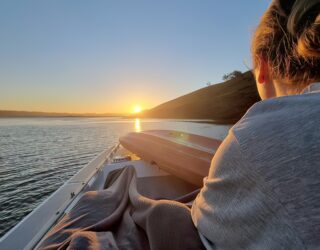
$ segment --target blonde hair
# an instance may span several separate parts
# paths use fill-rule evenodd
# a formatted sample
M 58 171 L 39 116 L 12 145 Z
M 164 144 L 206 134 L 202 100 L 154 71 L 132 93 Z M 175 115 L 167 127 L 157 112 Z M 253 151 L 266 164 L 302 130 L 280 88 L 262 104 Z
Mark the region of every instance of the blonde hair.
M 320 0 L 274 0 L 270 6 L 264 14 L 253 36 L 252 49 L 253 60 L 255 67 L 259 62 L 259 58 L 262 57 L 267 61 L 273 78 L 281 79 L 296 86 L 306 86 L 312 82 L 320 80 Z

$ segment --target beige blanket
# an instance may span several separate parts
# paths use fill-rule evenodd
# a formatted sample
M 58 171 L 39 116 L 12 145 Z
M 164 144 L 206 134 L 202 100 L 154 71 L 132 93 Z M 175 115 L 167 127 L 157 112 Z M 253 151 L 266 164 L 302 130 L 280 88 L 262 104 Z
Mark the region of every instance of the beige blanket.
M 137 180 L 135 170 L 131 165 L 109 175 L 106 181 L 105 190 L 88 192 L 81 198 L 77 204 L 49 233 L 41 245 L 40 249 L 203 249 L 198 233 L 191 219 L 189 207 L 179 202 L 171 200 L 156 200 L 148 198 L 139 194 L 137 190 Z

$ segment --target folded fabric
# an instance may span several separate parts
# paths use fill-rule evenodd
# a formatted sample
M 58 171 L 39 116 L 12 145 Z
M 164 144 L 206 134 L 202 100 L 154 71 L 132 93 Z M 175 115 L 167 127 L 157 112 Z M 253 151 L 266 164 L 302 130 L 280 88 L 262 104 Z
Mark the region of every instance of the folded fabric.
M 140 195 L 137 189 L 137 182 L 136 173 L 134 167 L 128 166 L 109 176 L 104 184 L 106 189 L 99 191 L 91 191 L 84 194 L 74 208 L 67 214 L 62 219 L 48 234 L 39 249 L 156 249 L 204 249 L 197 231 L 192 222 L 189 208 L 182 203 L 171 200 L 156 200 Z

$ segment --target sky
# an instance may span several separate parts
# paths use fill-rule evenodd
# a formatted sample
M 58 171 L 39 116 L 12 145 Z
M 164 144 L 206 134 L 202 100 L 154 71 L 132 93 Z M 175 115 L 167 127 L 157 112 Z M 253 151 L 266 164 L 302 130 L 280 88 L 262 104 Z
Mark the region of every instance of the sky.
M 252 35 L 261 16 L 270 3 L 270 0 L 245 0 L 241 1 L 231 0 L 118 0 L 35 0 L 0 0 L 0 110 L 17 110 L 78 113 L 130 113 L 137 104 L 144 109 L 148 109 L 167 101 L 206 86 L 207 82 L 218 83 L 222 81 L 222 76 L 234 70 L 246 71 L 251 67 L 250 44 Z

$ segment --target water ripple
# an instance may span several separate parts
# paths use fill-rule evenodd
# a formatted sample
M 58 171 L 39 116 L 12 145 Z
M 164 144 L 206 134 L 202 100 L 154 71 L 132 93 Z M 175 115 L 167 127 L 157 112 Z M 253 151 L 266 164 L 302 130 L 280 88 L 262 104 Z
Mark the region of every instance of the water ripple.
M 37 206 L 42 201 L 52 193 L 76 173 L 99 153 L 116 143 L 119 136 L 134 129 L 132 121 L 118 125 L 114 120 L 104 118 L 98 119 L 75 118 L 62 120 L 54 118 L 26 118 L 24 119 L 0 119 L 0 230 L 0 237 Z

